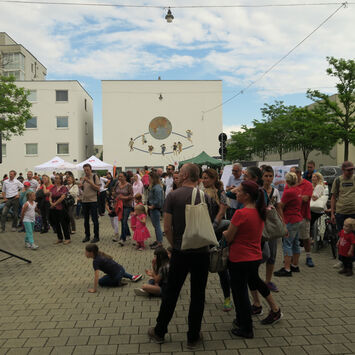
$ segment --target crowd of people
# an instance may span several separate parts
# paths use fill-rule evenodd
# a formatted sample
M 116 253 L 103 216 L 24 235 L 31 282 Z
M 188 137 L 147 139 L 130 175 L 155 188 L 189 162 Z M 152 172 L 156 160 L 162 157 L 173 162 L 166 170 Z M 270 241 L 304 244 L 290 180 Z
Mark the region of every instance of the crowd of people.
M 251 167 L 244 169 L 241 164 L 234 164 L 231 175 L 225 187 L 221 181 L 221 173 L 211 168 L 204 170 L 194 164 L 185 164 L 177 172 L 174 165 L 169 165 L 166 170 L 145 168 L 134 172 L 120 172 L 116 178 L 109 172 L 104 178 L 93 172 L 89 164 L 84 165 L 84 177 L 77 181 L 71 173 L 38 176 L 28 171 L 26 180 L 18 178 L 13 170 L 2 184 L 3 201 L 0 231 L 4 232 L 7 218 L 12 215 L 12 230 L 17 231 L 19 216 L 21 227 L 26 231 L 25 246 L 34 250 L 38 248 L 33 239 L 37 211 L 41 217 L 41 233 L 46 233 L 51 226 L 57 235 L 56 244 L 70 244 L 72 234 L 76 232 L 76 215 L 82 210 L 84 221 L 85 236 L 82 242 L 87 244 L 85 249 L 87 258 L 92 258 L 95 272 L 94 285 L 88 292 L 96 292 L 99 286 L 124 286 L 123 277 L 135 282 L 143 278 L 142 274 L 131 275 L 108 255 L 100 251 L 97 244 L 100 240 L 99 217 L 108 214 L 113 230 L 112 243 L 127 248 L 127 239 L 132 237 L 136 250 L 141 251 L 146 249 L 146 242 L 151 236 L 146 224 L 150 217 L 156 239 L 148 247 L 155 250 L 151 269 L 145 271 L 149 281 L 133 291 L 139 296 L 160 296 L 162 300 L 155 327 L 149 329 L 148 336 L 157 343 L 163 343 L 182 287 L 188 274 L 190 274 L 191 292 L 191 301 L 189 310 L 187 340 L 189 349 L 195 349 L 202 342 L 201 325 L 205 302 L 205 291 L 208 279 L 210 258 L 210 246 L 193 249 L 181 249 L 186 225 L 186 207 L 191 204 L 193 190 L 197 187 L 205 194 L 196 196 L 196 204 L 205 201 L 215 235 L 220 244 L 229 245 L 229 259 L 227 267 L 218 274 L 224 298 L 222 310 L 228 312 L 235 308 L 236 314 L 231 331 L 236 336 L 250 338 L 254 337 L 252 316 L 264 314 L 259 295 L 265 299 L 270 308 L 266 317 L 260 321 L 265 325 L 272 324 L 280 320 L 283 315 L 274 295 L 279 291 L 274 277 L 290 277 L 302 271 L 300 266 L 301 244 L 305 251 L 305 265 L 311 268 L 316 267 L 311 255 L 312 239 L 312 227 L 324 212 L 317 209 L 311 209 L 313 204 L 326 196 L 326 188 L 322 175 L 316 171 L 314 162 L 309 162 L 304 173 L 295 165 L 285 177 L 285 186 L 281 191 L 273 185 L 274 171 L 271 166 Z M 336 224 L 339 233 L 338 250 L 339 258 L 343 266 L 339 273 L 348 276 L 353 275 L 352 267 L 355 241 L 355 179 L 353 162 L 346 161 L 342 165 L 342 175 L 335 180 L 332 186 L 329 212 L 332 223 Z M 264 240 L 263 232 L 269 209 L 276 209 L 287 230 L 281 242 L 283 253 L 283 268 L 274 271 L 277 255 L 278 239 Z M 265 280 L 259 274 L 259 268 L 263 261 L 266 265 Z M 169 244 L 169 248 L 163 248 L 163 235 Z M 93 237 L 91 240 L 90 217 L 93 223 Z M 105 276 L 99 279 L 99 271 L 105 272 Z M 163 232 L 160 226 L 163 215 Z

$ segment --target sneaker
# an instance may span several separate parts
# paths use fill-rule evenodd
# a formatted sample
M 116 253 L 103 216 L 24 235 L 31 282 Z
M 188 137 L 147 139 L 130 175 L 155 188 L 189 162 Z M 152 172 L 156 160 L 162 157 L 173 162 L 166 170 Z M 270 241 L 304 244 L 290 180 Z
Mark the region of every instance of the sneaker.
M 85 237 L 82 241 L 84 243 L 91 241 L 90 240 L 90 238 L 89 237 Z
M 272 312 L 274 311 L 270 310 L 269 315 L 261 321 L 261 324 L 265 325 L 269 325 L 278 322 L 283 316 L 283 315 L 280 308 L 279 309 L 277 312 Z
M 194 341 L 187 341 L 187 349 L 191 350 L 195 350 L 197 349 L 201 346 L 203 341 L 203 337 L 202 333 L 200 333 L 198 339 Z
M 267 282 L 267 287 L 268 287 L 270 291 L 275 292 L 279 292 L 278 288 L 277 288 L 276 284 L 272 283 L 274 282 L 269 282 L 268 284 Z
M 118 242 L 121 247 L 123 247 L 125 245 L 125 241 L 121 240 Z
M 163 246 L 162 245 L 161 243 L 157 243 L 157 244 L 151 247 L 151 249 L 155 249 Z
M 155 343 L 160 344 L 164 343 L 164 337 L 160 337 L 155 333 L 155 329 L 153 328 L 149 328 L 148 333 L 148 337 Z
M 11 231 L 14 232 L 16 232 L 18 230 L 14 227 L 12 227 Z
M 300 272 L 299 266 L 296 267 L 291 265 L 290 269 L 291 267 L 291 272 Z
M 145 297 L 149 296 L 149 293 L 144 290 L 140 288 L 136 288 L 135 287 L 134 292 L 137 296 L 145 296 Z
M 120 239 L 118 234 L 115 234 L 112 239 L 113 242 L 118 242 L 119 240 Z
M 281 268 L 281 269 L 275 272 L 274 271 L 274 276 L 281 277 L 292 277 L 292 271 L 286 271 L 285 268 Z
M 228 312 L 232 310 L 232 306 L 230 298 L 229 297 L 224 300 L 223 309 L 224 312 Z
M 143 247 L 139 247 L 138 250 L 139 251 L 143 251 L 145 249 Z
M 156 242 L 155 240 L 153 243 L 148 246 L 151 248 L 155 248 L 158 244 L 157 240 Z
M 262 306 L 258 306 L 252 305 L 251 308 L 251 315 L 253 316 L 258 315 L 262 315 L 263 313 L 263 311 Z
M 306 260 L 306 265 L 309 267 L 313 267 L 315 266 L 311 257 L 307 257 Z
M 92 243 L 96 243 L 100 241 L 100 239 L 98 238 L 94 238 L 89 242 Z
M 343 263 L 342 262 L 338 262 L 332 266 L 334 267 L 332 268 L 339 268 L 343 266 Z
M 30 245 L 30 249 L 35 250 L 39 248 L 37 244 L 36 246 L 34 243 Z
M 231 331 L 232 334 L 236 336 L 250 339 L 254 337 L 253 331 L 249 332 L 246 332 L 238 328 L 233 328 Z
M 25 248 L 31 248 L 31 244 L 27 242 L 25 242 Z
M 352 276 L 353 274 L 353 270 L 352 269 L 348 269 L 345 275 L 346 276 Z
M 337 272 L 340 274 L 345 274 L 349 271 L 348 270 L 344 268 L 340 270 Z
M 132 282 L 136 282 L 142 279 L 143 277 L 143 275 L 141 274 L 136 274 L 138 275 L 134 275 L 131 280 Z

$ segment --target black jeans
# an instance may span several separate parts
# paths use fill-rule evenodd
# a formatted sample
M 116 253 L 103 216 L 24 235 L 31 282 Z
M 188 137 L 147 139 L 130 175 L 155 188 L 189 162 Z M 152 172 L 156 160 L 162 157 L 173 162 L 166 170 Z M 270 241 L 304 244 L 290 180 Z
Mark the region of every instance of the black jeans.
M 101 215 L 105 214 L 105 210 L 106 196 L 106 190 L 101 192 L 100 191 L 98 198 L 98 210 L 100 215 Z
M 89 222 L 90 214 L 94 225 L 94 237 L 95 239 L 99 239 L 99 224 L 98 219 L 97 202 L 82 202 L 82 206 L 84 218 L 85 238 L 88 239 L 90 238 L 90 226 Z
M 342 261 L 343 265 L 344 270 L 345 269 L 352 270 L 353 268 L 353 257 L 340 256 L 339 254 L 339 260 Z
M 188 317 L 188 330 L 187 337 L 188 341 L 192 342 L 198 339 L 201 328 L 201 324 L 204 311 L 205 301 L 205 291 L 208 277 L 209 257 L 209 252 L 186 252 L 173 250 L 172 256 L 170 262 L 168 281 L 162 297 L 162 301 L 155 329 L 157 335 L 162 337 L 168 332 L 168 325 L 173 315 L 180 292 L 188 273 L 190 273 L 190 289 L 191 299 Z
M 47 231 L 49 230 L 49 219 L 50 205 L 49 201 L 43 200 L 40 204 L 40 212 L 42 219 L 42 230 Z
M 220 272 L 218 272 L 218 274 L 220 280 L 220 284 L 223 292 L 224 298 L 229 298 L 230 296 L 230 287 L 231 289 L 230 282 L 230 278 L 228 269 Z
M 70 222 L 69 217 L 67 211 L 63 209 L 61 210 L 52 209 L 50 210 L 51 216 L 51 220 L 53 221 L 55 230 L 56 230 L 57 236 L 59 240 L 63 240 L 63 233 L 64 235 L 65 240 L 70 240 L 70 231 L 69 224 Z
M 231 286 L 233 298 L 236 311 L 236 317 L 241 330 L 247 332 L 253 332 L 253 329 L 251 313 L 251 306 L 248 291 L 248 284 L 251 291 L 258 290 L 265 299 L 270 293 L 270 291 L 264 282 L 259 278 L 258 271 L 261 262 L 259 261 L 240 262 L 234 263 L 230 261 L 228 267 L 230 272 Z
M 130 236 L 131 234 L 128 224 L 128 220 L 131 212 L 133 212 L 133 208 L 131 207 L 123 207 L 123 216 L 121 222 L 121 234 L 120 238 L 122 241 L 126 241 L 127 236 Z

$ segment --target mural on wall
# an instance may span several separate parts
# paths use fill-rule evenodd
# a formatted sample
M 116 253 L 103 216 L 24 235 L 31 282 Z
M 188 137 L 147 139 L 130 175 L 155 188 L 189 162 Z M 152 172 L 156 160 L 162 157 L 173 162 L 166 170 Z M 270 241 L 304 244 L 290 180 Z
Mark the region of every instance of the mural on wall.
M 193 133 L 191 129 L 187 129 L 183 134 L 174 131 L 171 123 L 168 119 L 162 116 L 152 119 L 148 127 L 149 131 L 140 135 L 135 138 L 131 138 L 128 145 L 131 152 L 135 150 L 153 155 L 160 155 L 164 156 L 170 154 L 177 156 L 184 151 L 193 147 L 192 137 Z M 168 142 L 159 143 L 155 140 L 166 140 L 170 137 L 175 139 L 171 147 L 168 146 Z

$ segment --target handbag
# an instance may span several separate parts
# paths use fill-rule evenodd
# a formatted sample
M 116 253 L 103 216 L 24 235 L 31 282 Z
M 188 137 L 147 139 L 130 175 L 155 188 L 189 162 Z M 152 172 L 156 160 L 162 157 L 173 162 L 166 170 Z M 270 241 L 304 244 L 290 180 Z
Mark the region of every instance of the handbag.
M 274 207 L 274 206 L 271 205 L 267 207 L 266 212 L 266 218 L 262 235 L 262 239 L 263 241 L 267 241 L 280 238 L 285 237 L 287 233 L 287 229 L 285 225 L 277 211 Z
M 212 273 L 222 272 L 222 271 L 226 270 L 229 256 L 229 248 L 227 247 L 216 246 L 210 249 L 210 258 L 209 271 Z
M 326 206 L 328 198 L 326 195 L 323 195 L 316 200 L 315 201 L 311 199 L 310 204 L 310 208 L 312 212 L 319 213 L 323 213 L 326 208 Z
M 68 193 L 62 202 L 64 208 L 67 209 L 75 204 L 75 200 L 73 196 L 72 195 Z
M 200 199 L 200 203 L 195 205 L 196 197 L 198 191 L 197 188 L 194 188 L 192 194 L 191 201 L 191 205 L 187 204 L 185 207 L 185 218 L 186 224 L 184 233 L 182 239 L 182 243 L 181 250 L 194 249 L 198 249 L 207 246 L 213 245 L 218 247 L 218 242 L 216 237 L 205 200 L 205 196 L 203 192 L 199 189 Z

